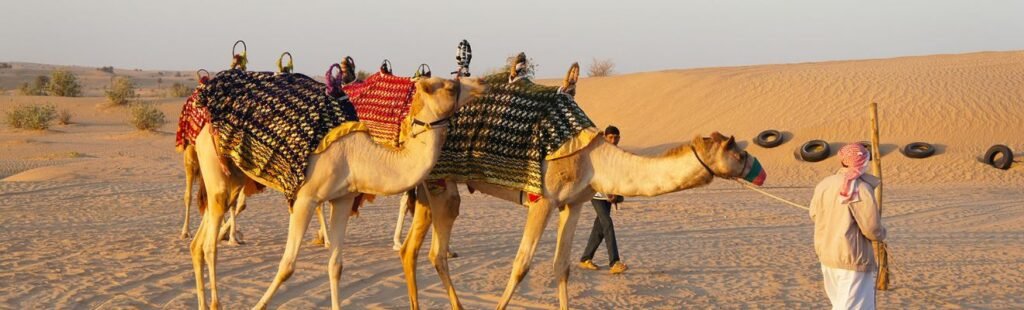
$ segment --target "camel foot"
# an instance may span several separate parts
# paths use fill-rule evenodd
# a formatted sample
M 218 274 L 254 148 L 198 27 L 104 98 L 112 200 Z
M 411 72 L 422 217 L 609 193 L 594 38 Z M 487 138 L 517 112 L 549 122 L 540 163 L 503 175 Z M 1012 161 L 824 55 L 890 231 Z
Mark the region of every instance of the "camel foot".
M 245 243 L 244 241 L 236 240 L 228 240 L 227 243 L 227 245 L 232 246 L 237 246 L 244 245 Z
M 401 250 L 401 244 L 394 244 L 393 246 L 393 250 L 397 251 Z
M 187 232 L 182 232 L 179 237 L 180 240 L 188 240 L 190 237 L 189 233 Z
M 449 251 L 447 256 L 449 257 L 447 258 L 456 258 L 460 256 L 457 253 L 453 251 Z
M 252 310 L 265 310 L 267 305 L 260 303 L 254 306 L 253 306 Z
M 311 241 L 310 244 L 316 246 L 326 246 L 324 239 L 318 236 Z

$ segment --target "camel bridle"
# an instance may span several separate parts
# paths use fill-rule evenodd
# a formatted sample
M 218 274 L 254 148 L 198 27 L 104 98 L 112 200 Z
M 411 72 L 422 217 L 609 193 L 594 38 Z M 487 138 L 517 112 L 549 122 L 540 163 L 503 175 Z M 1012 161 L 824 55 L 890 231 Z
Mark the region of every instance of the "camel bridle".
M 702 160 L 698 152 L 695 147 L 691 144 L 691 149 L 694 155 L 697 160 L 706 171 L 713 177 L 718 177 L 726 179 L 734 179 L 737 177 L 729 177 L 720 175 L 716 173 L 706 164 L 704 160 Z M 744 167 L 745 171 L 749 165 L 750 156 L 744 152 L 743 157 Z
M 412 134 L 412 137 L 415 137 L 425 132 L 436 128 L 445 127 L 449 125 L 451 116 L 449 116 L 434 121 L 429 123 L 418 119 L 414 118 L 412 124 L 413 127 L 420 126 L 424 128 L 423 130 L 416 132 L 415 130 Z M 455 102 L 457 105 L 461 97 L 461 81 L 457 78 L 455 79 L 456 85 L 456 95 Z

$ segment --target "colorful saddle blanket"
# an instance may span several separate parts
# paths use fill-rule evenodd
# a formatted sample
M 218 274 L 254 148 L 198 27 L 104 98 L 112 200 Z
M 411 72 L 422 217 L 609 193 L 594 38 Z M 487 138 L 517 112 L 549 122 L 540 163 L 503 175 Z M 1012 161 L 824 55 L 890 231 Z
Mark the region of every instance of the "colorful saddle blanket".
M 501 73 L 482 78 L 486 90 L 481 95 L 463 106 L 453 114 L 440 158 L 432 172 L 430 179 L 446 178 L 461 181 L 482 181 L 532 193 L 542 193 L 541 163 L 545 160 L 552 160 L 571 155 L 588 145 L 599 134 L 593 123 L 571 97 L 558 92 L 556 87 L 538 85 L 525 78 L 509 84 L 507 74 Z
M 219 73 L 203 86 L 195 103 L 200 108 L 208 108 L 211 125 L 219 154 L 231 158 L 237 166 L 261 183 L 283 192 L 289 200 L 293 200 L 297 191 L 305 180 L 305 172 L 309 156 L 314 153 L 329 134 L 334 135 L 338 128 L 344 128 L 343 123 L 359 124 L 354 108 L 345 96 L 335 98 L 325 94 L 326 86 L 302 74 L 277 74 L 269 72 L 253 72 L 237 70 L 229 70 Z
M 187 99 L 183 106 L 179 119 L 176 135 L 176 148 L 179 152 L 183 151 L 189 145 L 194 145 L 195 139 L 202 128 L 209 120 L 209 114 L 207 109 L 197 107 L 193 104 L 197 99 L 199 92 L 198 86 Z
M 413 80 L 410 78 L 381 73 L 377 73 L 368 77 L 365 81 L 352 83 L 342 87 L 354 106 L 359 119 L 368 129 L 375 142 L 393 147 L 400 147 L 407 134 L 411 120 L 409 116 L 412 99 L 415 88 Z

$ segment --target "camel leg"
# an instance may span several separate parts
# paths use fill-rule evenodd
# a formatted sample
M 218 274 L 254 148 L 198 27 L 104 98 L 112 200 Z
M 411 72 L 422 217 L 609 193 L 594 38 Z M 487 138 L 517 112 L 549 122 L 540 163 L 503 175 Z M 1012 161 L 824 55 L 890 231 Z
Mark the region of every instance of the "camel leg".
M 229 201 L 233 201 L 234 205 L 228 210 L 228 217 L 225 223 L 221 228 L 218 234 L 218 240 L 227 241 L 229 245 L 236 246 L 244 243 L 237 237 L 236 220 L 237 215 L 241 213 L 246 208 L 245 196 L 239 187 L 239 191 L 234 193 Z
M 203 259 L 204 255 L 203 250 L 203 237 L 207 229 L 207 217 L 201 217 L 201 223 L 193 239 L 190 244 L 190 249 L 194 271 L 196 286 L 196 290 L 198 301 L 198 309 L 202 310 L 206 308 L 205 303 L 205 293 L 203 277 Z
M 197 139 L 197 157 L 200 163 L 199 167 L 202 174 L 205 189 L 209 197 L 199 230 L 194 238 L 190 248 L 196 273 L 197 292 L 200 309 L 205 308 L 202 278 L 202 265 L 204 261 L 207 268 L 211 296 L 210 303 L 211 310 L 219 308 L 218 292 L 216 282 L 216 271 L 217 249 L 220 227 L 223 221 L 223 217 L 231 198 L 242 190 L 242 180 L 238 179 L 239 174 L 232 176 L 226 175 L 222 172 L 219 159 L 213 151 L 214 147 L 208 132 L 205 127 Z
M 236 246 L 244 243 L 240 236 L 241 232 L 237 228 L 236 218 L 246 207 L 246 196 L 240 192 L 237 196 L 235 206 L 232 211 L 228 226 L 230 227 L 228 238 L 229 236 L 228 244 L 231 245 Z
M 312 217 L 313 209 L 317 206 L 318 202 L 309 197 L 304 197 L 300 196 L 294 203 L 292 215 L 290 215 L 289 230 L 284 252 L 280 262 L 278 271 L 272 283 L 260 300 L 254 309 L 265 309 L 271 299 L 283 282 L 287 280 L 293 273 L 296 260 L 300 244 Z
M 195 178 L 198 172 L 197 160 L 196 162 L 194 146 L 190 145 L 186 147 L 184 154 L 184 169 L 186 180 L 186 185 L 184 195 L 184 204 L 185 208 L 184 217 L 184 222 L 180 236 L 180 239 L 184 240 L 189 237 L 190 215 L 190 210 L 192 199 L 192 189 Z
M 418 195 L 415 206 L 413 220 L 403 245 L 399 253 L 402 260 L 403 270 L 406 280 L 411 309 L 415 310 L 419 309 L 418 298 L 418 289 L 416 281 L 416 267 L 418 254 L 424 240 L 426 232 L 431 224 L 431 218 L 429 202 L 426 201 L 425 195 Z M 425 187 L 420 185 L 417 190 L 422 193 L 426 193 Z
M 204 262 L 207 267 L 211 293 L 210 308 L 216 310 L 219 306 L 216 278 L 217 245 L 219 241 L 219 231 L 222 224 L 226 205 L 231 194 L 224 189 L 232 187 L 224 182 L 217 184 L 207 183 L 207 192 L 211 193 L 207 209 L 202 219 L 200 227 L 190 246 L 196 278 L 197 292 L 199 299 L 200 309 L 205 308 L 202 275 L 202 268 Z
M 332 307 L 333 310 L 339 310 L 341 302 L 340 293 L 340 279 L 343 267 L 342 250 L 348 220 L 351 213 L 352 205 L 354 202 L 355 194 L 351 194 L 329 202 L 332 208 L 330 220 L 330 230 L 328 240 L 332 240 L 329 245 L 331 254 L 329 260 L 327 269 L 331 287 Z
M 219 231 L 222 224 L 225 211 L 223 206 L 224 202 L 218 197 L 210 197 L 218 200 L 212 204 L 222 204 L 219 206 L 210 206 L 204 215 L 204 220 L 210 228 L 200 237 L 203 237 L 202 252 L 207 267 L 210 290 L 211 294 L 210 305 L 210 309 L 219 309 L 218 292 L 216 282 L 216 271 L 217 247 L 219 239 L 217 234 L 213 233 Z M 209 217 L 208 221 L 205 220 Z
M 327 227 L 323 210 L 323 205 L 316 207 L 316 214 L 320 226 L 316 235 L 312 243 L 314 245 L 321 245 L 326 248 L 330 248 L 330 242 L 328 237 Z
M 539 240 L 542 235 L 548 220 L 551 209 L 550 203 L 546 199 L 542 199 L 536 203 L 527 203 L 529 210 L 522 240 L 513 265 L 509 281 L 501 299 L 496 309 L 505 309 L 509 303 L 518 285 L 528 272 Z
M 408 211 L 410 195 L 406 193 L 401 196 L 398 217 L 393 238 L 393 250 L 399 251 L 402 247 L 401 238 L 401 234 L 403 226 L 406 213 Z
M 559 220 L 557 240 L 554 259 L 553 260 L 553 271 L 559 277 L 558 298 L 559 296 L 560 309 L 568 309 L 568 281 L 570 273 L 570 258 L 573 239 L 578 221 L 582 204 L 574 204 L 563 207 L 559 212 Z
M 431 204 L 431 216 L 433 224 L 432 245 L 428 256 L 439 276 L 441 281 L 447 290 L 452 309 L 461 309 L 463 308 L 457 296 L 456 291 L 451 281 L 450 276 L 448 263 L 449 253 L 449 243 L 453 224 L 459 213 L 460 199 L 455 183 L 448 183 L 447 192 L 443 197 L 443 201 L 434 200 Z

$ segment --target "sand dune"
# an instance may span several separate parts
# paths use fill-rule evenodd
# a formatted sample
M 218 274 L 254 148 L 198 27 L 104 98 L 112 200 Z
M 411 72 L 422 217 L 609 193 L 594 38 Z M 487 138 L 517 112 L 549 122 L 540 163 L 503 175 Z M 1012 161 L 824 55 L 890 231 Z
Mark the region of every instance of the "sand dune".
M 886 183 L 885 223 L 890 227 L 894 290 L 879 294 L 879 304 L 888 308 L 1023 308 L 1024 300 L 1024 167 L 1018 163 L 1007 172 L 984 166 L 974 159 L 993 143 L 1007 144 L 1019 153 L 1024 146 L 1024 52 L 997 52 L 871 60 L 663 71 L 581 80 L 577 97 L 589 115 L 601 125 L 612 123 L 622 128 L 625 147 L 648 154 L 715 129 L 736 136 L 767 166 L 769 191 L 797 201 L 809 200 L 814 183 L 838 166 L 834 158 L 814 164 L 795 161 L 792 151 L 805 141 L 819 138 L 838 143 L 865 140 L 868 136 L 866 106 L 872 99 L 880 104 Z M 194 285 L 186 241 L 177 240 L 182 208 L 181 155 L 173 151 L 175 119 L 183 99 L 148 99 L 168 115 L 168 123 L 155 133 L 138 133 L 125 124 L 124 108 L 102 108 L 103 99 L 0 96 L 0 111 L 18 104 L 50 103 L 74 113 L 73 124 L 38 132 L 0 128 L 0 304 L 0 308 L 181 309 L 196 307 Z M 621 276 L 572 269 L 571 305 L 580 309 L 778 308 L 827 308 L 806 214 L 721 181 L 706 188 L 653 198 L 631 198 L 615 216 L 620 249 L 631 269 Z M 452 241 L 461 256 L 450 263 L 463 304 L 472 309 L 493 307 L 504 288 L 526 214 L 523 209 L 479 194 L 465 196 Z M 408 306 L 400 264 L 390 245 L 397 199 L 389 196 L 364 209 L 349 227 L 343 284 L 344 305 L 351 308 L 400 309 Z M 247 308 L 256 302 L 274 275 L 286 236 L 287 212 L 279 193 L 255 196 L 240 221 L 248 245 L 221 247 L 218 272 L 222 304 L 230 309 Z M 284 285 L 271 306 L 282 309 L 324 308 L 330 304 L 329 284 L 324 270 L 328 255 L 324 249 L 303 246 L 295 275 Z M 548 309 L 557 307 L 551 263 L 555 225 L 549 226 L 529 275 L 512 302 L 516 309 Z M 448 308 L 445 293 L 423 253 L 419 272 L 422 304 L 427 309 Z M 762 149 L 748 140 L 767 127 L 790 132 L 793 140 L 776 149 Z M 894 149 L 914 140 L 936 143 L 940 154 L 928 159 L 908 159 Z M 575 239 L 573 257 L 581 252 L 594 216 L 586 206 Z M 8 73 L 0 69 L 0 86 L 9 84 Z M 595 262 L 606 264 L 602 247 Z

